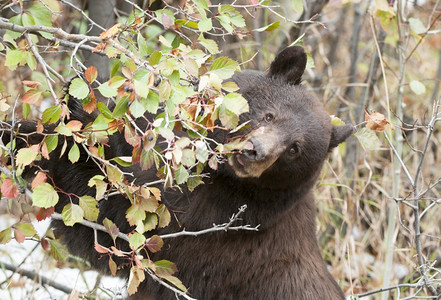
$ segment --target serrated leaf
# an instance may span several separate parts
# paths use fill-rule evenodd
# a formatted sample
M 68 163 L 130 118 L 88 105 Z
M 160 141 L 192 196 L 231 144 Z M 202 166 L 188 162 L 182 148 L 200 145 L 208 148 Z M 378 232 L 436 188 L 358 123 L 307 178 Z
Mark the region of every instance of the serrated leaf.
M 80 153 L 78 145 L 75 143 L 74 143 L 69 151 L 68 155 L 68 159 L 72 162 L 70 163 L 74 163 L 78 161 L 80 156 Z
M 96 190 L 96 199 L 101 199 L 104 195 L 107 189 L 107 184 L 104 180 L 104 176 L 100 175 L 94 175 L 88 182 L 88 186 L 90 187 L 95 186 Z
M 235 93 L 230 93 L 226 95 L 225 95 L 223 99 L 222 105 L 224 105 L 226 109 L 238 115 L 249 111 L 249 106 L 247 101 L 241 94 Z
M 137 292 L 139 284 L 145 279 L 145 276 L 144 271 L 139 269 L 135 266 L 133 266 L 130 271 L 129 280 L 128 279 L 127 290 L 129 295 L 131 295 Z
M 41 221 L 45 219 L 50 217 L 55 211 L 55 207 L 43 208 L 41 206 L 36 215 L 36 217 L 37 221 Z
M 50 153 L 57 147 L 58 143 L 58 136 L 56 135 L 55 135 L 46 136 L 46 137 L 44 141 L 46 145 L 48 153 Z
M 140 233 L 136 232 L 134 232 L 129 238 L 129 245 L 132 249 L 136 250 L 143 245 L 146 239 L 144 235 Z
M 0 244 L 5 244 L 9 242 L 12 238 L 12 230 L 10 227 L 5 229 L 1 231 L 0 232 Z
M 16 69 L 18 64 L 21 62 L 24 52 L 20 50 L 8 50 L 6 53 L 6 55 L 5 66 L 12 70 L 14 70 Z
M 31 237 L 38 233 L 36 232 L 34 227 L 31 223 L 22 223 L 14 226 L 16 227 L 15 228 L 19 229 L 25 237 Z
M 209 18 L 203 18 L 202 20 L 198 22 L 198 29 L 203 32 L 207 32 L 211 30 L 213 26 L 212 25 L 212 20 Z
M 107 231 L 114 241 L 116 239 L 119 233 L 120 232 L 118 228 L 112 221 L 107 218 L 106 217 L 103 221 L 103 225 L 104 225 Z
M 58 194 L 50 184 L 46 183 L 42 183 L 40 184 L 34 188 L 32 196 L 33 200 L 33 205 L 38 207 L 47 208 L 54 206 L 58 203 L 59 198 Z
M 162 247 L 164 244 L 163 240 L 158 235 L 154 235 L 150 237 L 146 243 L 146 245 L 150 252 L 154 253 L 160 251 Z
M 95 81 L 98 75 L 98 72 L 95 66 L 91 66 L 87 68 L 85 72 L 85 77 L 88 82 L 91 83 Z
M 216 59 L 215 59 L 212 64 L 210 68 L 210 73 L 216 74 L 219 78 L 223 79 L 227 79 L 231 77 L 234 73 L 238 67 L 238 63 L 235 61 L 227 57 L 220 57 Z
M 42 91 L 39 91 L 35 89 L 30 89 L 23 95 L 22 102 L 25 103 L 31 104 L 35 104 L 41 99 Z
M 175 180 L 178 185 L 185 183 L 188 180 L 189 176 L 188 170 L 182 165 L 181 165 L 176 169 L 175 174 Z
M 51 248 L 50 249 L 51 256 L 58 261 L 62 262 L 63 263 L 67 260 L 68 254 L 68 252 L 65 246 L 54 240 L 48 239 L 48 241 L 50 245 Z
M 4 180 L 1 186 L 1 196 L 7 198 L 7 199 L 11 199 L 15 198 L 19 195 L 19 191 L 16 184 L 10 179 L 8 178 Z
M 208 160 L 208 156 L 209 154 L 208 149 L 204 141 L 199 140 L 195 142 L 196 149 L 195 153 L 196 157 L 199 162 L 204 163 Z
M 71 81 L 71 82 L 69 86 L 69 94 L 76 98 L 81 100 L 86 98 L 89 94 L 90 92 L 88 84 L 83 80 L 80 78 L 76 78 Z
M 174 276 L 162 276 L 162 278 L 168 281 L 178 288 L 179 289 L 184 292 L 187 292 L 187 289 L 183 284 L 181 280 Z
M 375 132 L 367 128 L 363 128 L 359 130 L 353 135 L 358 139 L 358 140 L 364 149 L 369 150 L 377 150 L 381 147 L 381 143 L 377 136 Z
M 38 145 L 34 145 L 29 148 L 23 148 L 18 150 L 16 157 L 16 161 L 19 166 L 26 166 L 32 163 L 36 158 L 38 154 L 38 152 L 36 148 L 38 147 Z
M 83 209 L 84 213 L 84 218 L 90 221 L 97 221 L 98 216 L 99 212 L 99 209 L 97 208 L 98 202 L 95 198 L 86 195 L 79 198 L 79 206 Z
M 219 53 L 219 49 L 217 44 L 216 41 L 209 39 L 205 39 L 202 34 L 201 34 L 199 38 L 198 39 L 200 44 L 207 49 L 210 53 L 211 54 L 215 54 Z
M 84 213 L 83 209 L 78 205 L 70 203 L 66 204 L 63 209 L 61 214 L 64 222 L 66 226 L 72 226 L 76 223 L 81 222 L 83 221 Z
M 409 83 L 410 88 L 416 95 L 420 95 L 425 93 L 426 91 L 426 87 L 425 89 L 424 83 L 423 85 L 420 81 L 414 80 Z
M 155 274 L 161 278 L 165 276 L 170 276 L 177 272 L 177 268 L 175 264 L 167 260 L 162 260 L 154 262 L 155 268 L 156 266 Z
M 157 208 L 156 213 L 157 214 L 159 219 L 158 224 L 158 226 L 162 228 L 167 227 L 171 220 L 171 216 L 169 211 L 165 205 L 163 204 L 162 204 Z
M 48 124 L 54 123 L 58 121 L 60 119 L 61 113 L 61 106 L 58 104 L 48 108 L 44 111 L 42 115 L 42 119 L 43 123 Z
M 111 257 L 110 255 L 109 258 L 109 268 L 111 272 L 112 275 L 115 276 L 116 276 L 117 269 L 117 265 L 116 264 Z

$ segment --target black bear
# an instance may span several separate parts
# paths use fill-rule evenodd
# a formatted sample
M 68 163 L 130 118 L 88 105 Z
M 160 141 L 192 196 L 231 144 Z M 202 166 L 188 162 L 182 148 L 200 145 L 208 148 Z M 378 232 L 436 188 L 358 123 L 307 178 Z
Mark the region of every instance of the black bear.
M 231 79 L 240 87 L 240 93 L 249 101 L 250 111 L 240 116 L 241 122 L 250 121 L 249 131 L 240 133 L 253 147 L 234 154 L 215 171 L 206 169 L 212 175 L 192 192 L 184 188 L 180 191 L 167 190 L 163 192 L 163 200 L 169 208 L 177 212 L 178 223 L 175 219 L 167 228 L 159 229 L 154 233 L 161 234 L 183 230 L 196 231 L 212 227 L 213 223 L 220 224 L 226 222 L 242 205 L 248 205 L 241 217 L 240 223 L 259 227 L 258 231 L 235 231 L 215 232 L 195 237 L 183 236 L 164 240 L 165 244 L 162 250 L 149 256 L 153 260 L 166 259 L 176 263 L 179 270 L 177 275 L 188 289 L 190 296 L 202 300 L 221 299 L 246 299 L 253 300 L 284 299 L 291 300 L 344 299 L 344 294 L 329 272 L 320 252 L 316 238 L 316 209 L 312 189 L 328 153 L 353 133 L 353 126 L 333 126 L 329 116 L 320 102 L 316 99 L 300 84 L 307 58 L 303 48 L 295 46 L 287 48 L 277 55 L 267 72 L 249 71 L 238 72 Z M 55 151 L 52 160 L 40 162 L 42 168 L 49 171 L 56 186 L 66 192 L 73 192 L 78 195 L 95 195 L 94 190 L 87 185 L 89 178 L 102 172 L 84 153 L 76 164 L 71 164 L 66 154 L 59 159 Z M 78 224 L 70 227 L 58 220 L 53 220 L 52 225 L 72 254 L 85 258 L 97 269 L 108 273 L 108 258 L 94 250 L 94 233 L 92 229 Z M 112 220 L 122 232 L 128 233 L 132 230 L 124 214 L 130 206 L 130 201 L 122 195 L 115 195 L 99 202 L 99 223 L 105 218 Z M 177 299 L 176 294 L 147 276 L 131 299 Z M 142 171 L 136 166 L 129 168 L 139 184 L 156 180 L 155 170 Z M 108 143 L 115 155 L 127 154 L 123 135 L 114 135 Z M 73 111 L 71 116 L 87 124 L 89 116 L 81 111 L 81 106 L 73 102 L 69 105 Z M 107 248 L 114 244 L 108 233 L 98 232 L 98 242 Z M 69 200 L 66 195 L 62 194 L 55 210 L 59 212 Z M 225 133 L 215 131 L 212 138 L 222 142 L 225 138 Z M 35 130 L 35 125 L 23 124 L 21 132 Z M 128 276 L 128 268 L 119 271 L 119 276 Z M 127 244 L 119 239 L 118 244 L 127 249 Z M 32 143 L 32 135 L 26 138 Z

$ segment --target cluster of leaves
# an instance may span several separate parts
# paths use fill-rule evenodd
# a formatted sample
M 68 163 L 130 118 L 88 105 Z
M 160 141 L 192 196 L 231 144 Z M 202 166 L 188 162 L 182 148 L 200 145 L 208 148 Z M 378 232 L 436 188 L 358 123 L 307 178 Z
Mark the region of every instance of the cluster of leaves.
M 179 280 L 171 275 L 177 270 L 173 263 L 166 261 L 151 261 L 138 254 L 144 249 L 153 253 L 161 249 L 163 242 L 157 234 L 146 239 L 147 232 L 169 224 L 171 217 L 167 207 L 162 203 L 160 190 L 145 184 L 140 186 L 128 181 L 123 168 L 138 163 L 143 171 L 155 167 L 160 181 L 167 187 L 185 184 L 191 191 L 201 183 L 206 164 L 215 170 L 226 154 L 243 146 L 238 140 L 223 144 L 208 137 L 213 130 L 240 130 L 239 116 L 248 110 L 248 103 L 238 92 L 237 84 L 227 81 L 239 67 L 238 62 L 226 57 L 214 57 L 220 52 L 216 41 L 207 37 L 218 34 L 234 34 L 239 37 L 247 35 L 245 19 L 232 5 L 221 5 L 211 9 L 205 0 L 187 2 L 184 9 L 177 10 L 171 7 L 152 12 L 135 9 L 123 23 L 119 23 L 102 33 L 93 50 L 111 59 L 110 78 L 100 83 L 98 71 L 93 65 L 84 70 L 75 70 L 78 76 L 71 81 L 65 95 L 43 111 L 34 131 L 42 137 L 40 142 L 17 150 L 15 139 L 0 148 L 3 163 L 11 157 L 10 174 L 1 173 L 1 193 L 3 198 L 14 199 L 28 186 L 21 176 L 26 168 L 38 165 L 38 160 L 54 158 L 53 153 L 57 148 L 57 156 L 66 155 L 72 164 L 77 163 L 84 152 L 101 168 L 103 174 L 89 179 L 89 186 L 95 188 L 96 196 L 68 194 L 53 184 L 53 180 L 41 169 L 31 184 L 33 207 L 39 208 L 35 219 L 42 220 L 53 215 L 60 193 L 67 195 L 71 201 L 62 209 L 61 216 L 67 227 L 77 223 L 96 222 L 98 215 L 98 201 L 113 193 L 123 193 L 132 203 L 125 216 L 134 229 L 126 234 L 131 251 L 123 252 L 115 246 L 106 248 L 96 243 L 95 250 L 109 257 L 109 268 L 114 275 L 118 268 L 111 255 L 124 256 L 132 261 L 129 292 L 135 292 L 140 282 L 144 280 L 145 270 L 170 282 L 185 292 L 185 288 Z M 23 38 L 22 32 L 6 30 L 0 50 L 6 53 L 5 66 L 11 70 L 27 67 L 36 71 L 38 54 L 32 50 L 33 46 L 59 38 L 51 29 L 56 18 L 55 12 L 61 11 L 60 2 L 53 0 L 43 0 L 25 8 L 20 1 L 20 13 L 9 19 L 9 23 L 25 27 L 38 25 L 41 31 L 29 34 L 30 39 Z M 0 243 L 7 243 L 14 237 L 19 243 L 28 238 L 39 240 L 45 249 L 49 249 L 55 258 L 64 261 L 67 256 L 62 246 L 49 235 L 40 238 L 28 218 L 21 218 L 19 222 L 0 232 Z M 25 90 L 21 98 L 23 117 L 28 118 L 34 107 L 38 107 L 50 93 L 54 79 L 44 76 L 22 82 Z M 121 134 L 133 148 L 131 157 L 105 157 L 105 146 L 112 134 Z M 81 101 L 84 111 L 94 116 L 94 121 L 87 124 L 69 118 L 68 101 Z M 102 224 L 115 242 L 120 230 L 107 218 Z M 0 101 L 2 120 L 10 107 L 5 98 Z M 257 31 L 271 31 L 280 25 L 276 22 L 261 28 Z M 111 100 L 112 104 L 106 105 L 103 98 Z M 189 35 L 194 35 L 195 39 L 189 43 Z M 20 136 L 18 128 L 12 135 Z

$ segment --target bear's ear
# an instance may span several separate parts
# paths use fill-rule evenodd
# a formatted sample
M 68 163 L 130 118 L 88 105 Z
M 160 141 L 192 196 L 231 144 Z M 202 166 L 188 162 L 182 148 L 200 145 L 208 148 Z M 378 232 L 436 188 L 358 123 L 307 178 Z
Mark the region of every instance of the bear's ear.
M 270 77 L 274 77 L 284 79 L 287 83 L 296 85 L 301 83 L 301 77 L 306 69 L 307 56 L 303 48 L 299 46 L 293 46 L 285 49 L 279 53 L 271 64 L 268 75 Z
M 330 151 L 341 143 L 343 142 L 351 135 L 356 131 L 354 126 L 350 125 L 346 125 L 336 126 L 333 125 L 332 130 L 330 142 L 328 151 Z

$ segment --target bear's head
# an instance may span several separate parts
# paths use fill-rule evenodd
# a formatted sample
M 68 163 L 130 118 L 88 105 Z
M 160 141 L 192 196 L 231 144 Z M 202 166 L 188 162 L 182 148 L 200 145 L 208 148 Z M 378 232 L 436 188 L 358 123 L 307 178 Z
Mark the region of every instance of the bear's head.
M 294 46 L 285 49 L 277 56 L 266 73 L 251 71 L 238 72 L 231 79 L 239 85 L 241 94 L 249 101 L 250 112 L 241 116 L 241 122 L 250 122 L 250 127 L 243 137 L 252 145 L 250 150 L 244 150 L 229 157 L 228 163 L 235 175 L 242 180 L 275 189 L 290 188 L 294 183 L 296 187 L 309 189 L 316 178 L 328 153 L 353 133 L 353 126 L 348 125 L 338 126 L 331 125 L 331 119 L 321 103 L 300 84 L 306 65 L 307 57 L 302 47 Z

